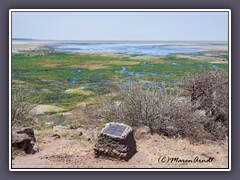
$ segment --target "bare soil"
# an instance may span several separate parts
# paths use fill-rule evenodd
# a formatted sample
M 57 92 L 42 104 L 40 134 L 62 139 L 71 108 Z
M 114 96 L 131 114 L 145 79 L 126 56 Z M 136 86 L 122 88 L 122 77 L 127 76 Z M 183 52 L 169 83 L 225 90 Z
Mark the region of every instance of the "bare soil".
M 142 136 L 138 139 L 136 139 L 137 147 L 137 153 L 128 161 L 111 160 L 102 158 L 95 158 L 94 155 L 93 148 L 96 138 L 91 139 L 90 141 L 81 137 L 79 138 L 73 137 L 69 131 L 71 130 L 62 130 L 65 132 L 58 132 L 62 135 L 60 139 L 52 140 L 48 139 L 49 134 L 55 133 L 51 130 L 44 132 L 36 132 L 38 152 L 32 155 L 28 155 L 21 153 L 15 158 L 12 161 L 12 167 L 15 168 L 228 168 L 228 140 L 216 142 L 209 142 L 206 144 L 196 145 L 190 144 L 187 139 L 173 139 L 155 134 L 149 134 Z M 210 162 L 183 162 L 183 160 L 194 160 L 197 156 L 199 160 L 209 160 L 210 157 L 215 158 Z M 169 158 L 179 158 L 178 161 L 168 162 L 162 162 Z

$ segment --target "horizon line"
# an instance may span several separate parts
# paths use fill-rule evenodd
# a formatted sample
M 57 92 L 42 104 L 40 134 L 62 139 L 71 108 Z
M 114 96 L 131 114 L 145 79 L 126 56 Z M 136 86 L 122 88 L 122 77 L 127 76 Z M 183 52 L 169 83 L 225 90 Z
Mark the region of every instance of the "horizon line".
M 41 39 L 27 38 L 23 38 L 13 37 L 12 40 L 28 40 L 45 41 L 95 41 L 95 42 L 97 41 L 102 42 L 113 41 L 118 42 L 116 41 L 123 42 L 128 42 L 126 41 L 133 42 L 133 41 L 140 42 L 228 42 L 228 40 L 116 40 L 118 39 L 114 40 L 90 40 L 84 39 L 86 40 L 74 39 Z

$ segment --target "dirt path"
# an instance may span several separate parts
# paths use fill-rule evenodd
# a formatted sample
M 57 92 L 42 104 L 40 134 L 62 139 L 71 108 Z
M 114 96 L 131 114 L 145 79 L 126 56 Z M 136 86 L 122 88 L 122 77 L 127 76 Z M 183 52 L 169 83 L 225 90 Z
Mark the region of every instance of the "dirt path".
M 20 156 L 16 157 L 13 161 L 13 168 L 45 168 L 50 167 L 52 166 L 48 159 L 47 160 L 48 155 L 54 152 L 58 149 L 60 149 L 72 144 L 76 141 L 72 140 L 68 140 L 60 139 L 51 142 L 42 150 L 38 152 L 33 155 L 28 155 Z
M 211 142 L 203 145 L 191 145 L 188 140 L 172 139 L 156 135 L 147 135 L 143 138 L 136 140 L 138 152 L 127 162 L 123 161 L 116 161 L 100 158 L 94 158 L 93 148 L 94 142 L 83 140 L 72 140 L 66 137 L 49 142 L 46 144 L 39 144 L 42 148 L 39 152 L 33 155 L 25 155 L 16 157 L 13 161 L 13 168 L 194 168 L 227 168 L 228 160 L 228 148 L 227 141 L 219 142 L 215 143 Z M 212 162 L 207 162 L 203 163 L 197 162 L 193 163 L 179 162 L 166 163 L 162 162 L 162 158 L 166 160 L 168 158 L 179 158 L 179 160 L 192 160 L 197 157 L 200 160 L 206 160 L 212 157 L 214 158 Z

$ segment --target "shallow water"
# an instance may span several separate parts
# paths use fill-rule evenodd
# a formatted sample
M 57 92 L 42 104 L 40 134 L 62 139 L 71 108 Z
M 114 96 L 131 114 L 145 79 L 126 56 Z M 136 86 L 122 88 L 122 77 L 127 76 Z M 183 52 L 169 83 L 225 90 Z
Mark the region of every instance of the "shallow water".
M 66 90 L 65 89 L 62 89 L 59 91 L 62 95 Z
M 73 76 L 69 82 L 68 80 L 68 84 L 71 85 L 77 84 L 78 77 L 77 79 L 74 75 L 74 78 Z
M 138 42 L 130 43 L 132 42 L 125 43 L 103 42 L 105 43 L 99 42 L 90 42 L 86 43 L 60 43 L 53 45 L 52 45 L 48 47 L 56 51 L 76 52 L 93 53 L 115 53 L 126 54 L 137 55 L 158 56 L 163 56 L 171 54 L 185 54 L 193 54 L 205 51 L 205 50 L 200 49 L 196 46 L 209 46 L 216 45 L 216 44 L 208 43 L 166 43 Z M 187 48 L 187 46 L 194 46 L 197 48 Z M 219 46 L 220 45 L 225 45 L 223 44 L 217 44 Z M 186 48 L 183 47 L 186 46 Z M 178 46 L 179 48 L 176 47 Z
M 219 69 L 219 66 L 213 64 L 211 65 L 213 69 Z

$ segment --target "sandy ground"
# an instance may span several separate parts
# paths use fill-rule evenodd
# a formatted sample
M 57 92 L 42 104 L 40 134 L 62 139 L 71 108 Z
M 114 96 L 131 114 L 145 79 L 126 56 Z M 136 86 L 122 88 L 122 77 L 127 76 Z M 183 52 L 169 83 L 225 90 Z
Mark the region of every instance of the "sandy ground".
M 15 51 L 19 51 L 32 50 L 37 49 L 44 48 L 44 46 L 48 44 L 48 45 L 60 43 L 65 42 L 82 42 L 80 41 L 43 41 L 22 41 L 18 40 L 20 41 L 13 41 L 12 46 L 12 50 Z M 215 45 L 211 46 L 167 46 L 170 48 L 185 48 L 191 49 L 191 48 L 195 49 L 199 49 L 217 51 L 228 51 L 228 45 L 224 46 Z M 107 56 L 111 55 L 117 57 L 118 57 L 129 56 L 127 55 L 118 54 L 112 53 L 95 53 L 98 55 Z M 90 53 L 82 53 L 85 54 L 92 54 Z M 80 54 L 82 54 L 81 52 Z
M 228 49 L 228 46 L 227 45 L 225 46 L 169 46 L 169 48 L 176 48 L 191 49 L 200 49 L 204 50 L 219 51 L 226 51 L 227 53 Z
M 54 42 L 44 41 L 23 41 L 19 40 L 17 41 L 13 41 L 12 44 L 12 51 L 21 51 L 32 50 L 42 48 L 44 47 L 44 45 L 53 43 Z
M 62 138 L 50 141 L 45 141 L 41 134 L 37 134 L 37 144 L 40 150 L 39 152 L 33 155 L 25 155 L 17 156 L 12 162 L 13 168 L 227 168 L 228 164 L 228 147 L 227 140 L 220 142 L 210 142 L 206 144 L 198 145 L 190 144 L 188 140 L 184 139 L 172 139 L 157 135 L 143 135 L 140 139 L 136 139 L 137 147 L 137 153 L 128 161 L 123 161 L 111 160 L 100 158 L 94 158 L 93 147 L 96 139 L 89 141 L 82 139 L 74 139 L 67 136 L 62 137 Z M 212 157 L 213 158 L 212 162 L 197 162 L 193 163 L 179 162 L 162 162 L 169 158 L 177 158 L 187 160 L 192 160 L 197 157 L 202 160 L 207 160 Z

